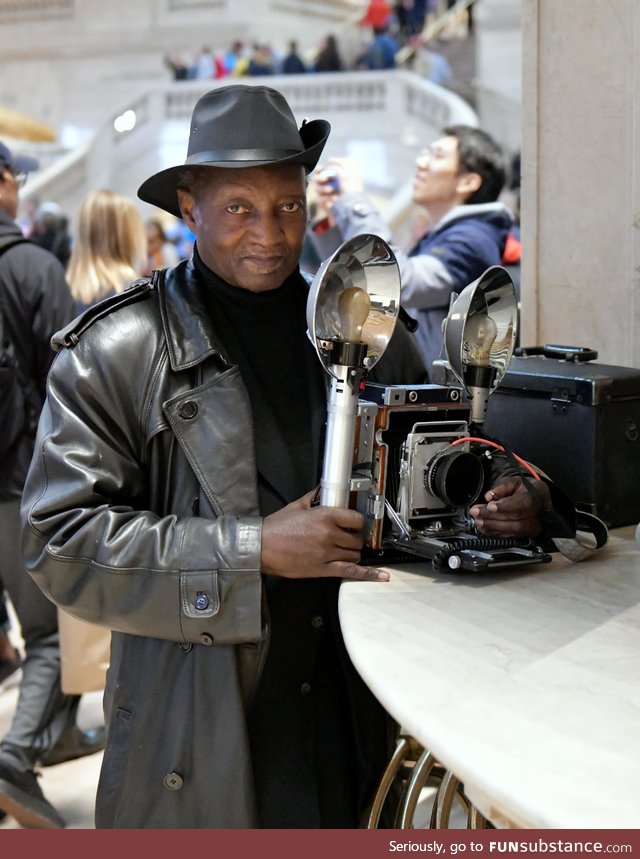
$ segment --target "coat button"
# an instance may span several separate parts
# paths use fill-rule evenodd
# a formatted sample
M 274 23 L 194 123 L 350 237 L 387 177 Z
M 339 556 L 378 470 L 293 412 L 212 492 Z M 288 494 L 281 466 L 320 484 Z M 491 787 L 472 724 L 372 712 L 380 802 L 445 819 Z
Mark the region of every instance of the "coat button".
M 211 646 L 213 643 L 213 636 L 207 633 L 202 633 L 199 638 L 201 643 L 206 646 Z
M 320 629 L 323 625 L 324 621 L 322 615 L 314 615 L 311 619 L 311 624 L 314 629 Z
M 308 695 L 311 691 L 311 684 L 307 682 L 303 682 L 301 685 L 300 689 L 300 693 L 303 695 Z
M 198 411 L 198 407 L 196 402 L 192 401 L 185 401 L 180 407 L 178 413 L 180 417 L 186 420 L 193 419 L 197 415 Z
M 179 790 L 183 785 L 183 779 L 178 773 L 174 772 L 169 772 L 164 778 L 163 783 L 165 787 L 171 790 Z
M 210 603 L 209 598 L 206 593 L 202 592 L 198 592 L 194 601 L 195 608 L 200 611 L 203 611 L 207 609 Z

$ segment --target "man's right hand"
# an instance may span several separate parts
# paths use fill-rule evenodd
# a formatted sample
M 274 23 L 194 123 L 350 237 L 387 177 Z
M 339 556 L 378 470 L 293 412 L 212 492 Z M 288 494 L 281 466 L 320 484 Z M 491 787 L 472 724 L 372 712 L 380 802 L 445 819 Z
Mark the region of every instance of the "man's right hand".
M 262 569 L 264 573 L 290 578 L 334 577 L 356 580 L 386 581 L 390 578 L 387 572 L 359 565 L 360 553 L 364 543 L 362 532 L 365 518 L 358 512 L 352 509 L 311 506 L 317 492 L 313 491 L 264 519 L 262 535 Z
M 361 163 L 356 159 L 348 157 L 330 159 L 329 163 L 325 165 L 318 165 L 313 175 L 312 182 L 313 195 L 318 215 L 329 218 L 331 223 L 331 211 L 334 203 L 341 195 L 346 193 L 361 192 L 365 189 Z M 333 179 L 337 180 L 337 188 L 333 183 Z

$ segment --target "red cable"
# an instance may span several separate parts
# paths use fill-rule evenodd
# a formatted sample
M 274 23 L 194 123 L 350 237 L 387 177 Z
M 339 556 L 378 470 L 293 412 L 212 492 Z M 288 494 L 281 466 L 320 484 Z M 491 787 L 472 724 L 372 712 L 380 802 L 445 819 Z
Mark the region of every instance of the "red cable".
M 469 437 L 464 437 L 456 440 L 450 443 L 453 446 L 466 442 L 478 442 L 495 448 L 505 452 L 504 447 L 496 443 L 483 438 Z M 519 462 L 532 474 L 535 479 L 540 480 L 540 476 L 535 471 L 530 464 L 517 455 L 512 453 L 515 459 Z

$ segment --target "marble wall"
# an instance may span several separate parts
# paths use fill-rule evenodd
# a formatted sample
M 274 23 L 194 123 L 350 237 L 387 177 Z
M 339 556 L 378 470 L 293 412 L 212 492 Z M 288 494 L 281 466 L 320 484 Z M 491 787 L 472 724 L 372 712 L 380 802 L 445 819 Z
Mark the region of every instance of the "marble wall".
M 523 260 L 522 341 L 525 345 L 559 343 L 596 348 L 600 362 L 640 367 L 640 124 L 638 102 L 640 91 L 640 4 L 635 0 L 562 0 L 523 0 L 523 54 L 522 229 L 526 252 Z

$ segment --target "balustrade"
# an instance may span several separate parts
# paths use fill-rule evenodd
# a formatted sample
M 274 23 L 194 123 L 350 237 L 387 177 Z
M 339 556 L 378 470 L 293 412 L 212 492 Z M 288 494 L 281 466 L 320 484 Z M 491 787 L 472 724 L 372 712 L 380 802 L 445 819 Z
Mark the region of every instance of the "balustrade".
M 347 153 L 350 144 L 377 141 L 393 180 L 389 186 L 375 189 L 388 203 L 390 217 L 397 226 L 410 201 L 405 188 L 412 175 L 415 156 L 445 125 L 456 123 L 477 124 L 477 117 L 469 105 L 453 93 L 429 83 L 409 71 L 396 70 L 389 72 L 357 72 L 271 77 L 268 84 L 284 93 L 298 119 L 323 117 L 331 122 L 332 132 L 327 149 L 328 156 Z M 170 127 L 173 141 L 179 137 L 180 124 L 184 124 L 184 152 L 191 113 L 198 98 L 213 86 L 226 86 L 230 81 L 223 79 L 219 81 L 191 81 L 164 84 L 124 105 L 118 116 L 129 110 L 135 112 L 135 123 L 130 130 L 116 131 L 112 119 L 99 130 L 88 145 L 33 175 L 29 183 L 29 192 L 57 202 L 70 214 L 74 213 L 83 195 L 97 184 L 132 195 L 136 176 L 142 180 L 151 170 L 166 167 L 166 132 Z

